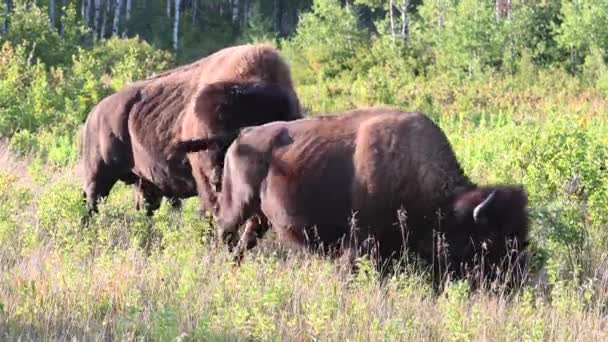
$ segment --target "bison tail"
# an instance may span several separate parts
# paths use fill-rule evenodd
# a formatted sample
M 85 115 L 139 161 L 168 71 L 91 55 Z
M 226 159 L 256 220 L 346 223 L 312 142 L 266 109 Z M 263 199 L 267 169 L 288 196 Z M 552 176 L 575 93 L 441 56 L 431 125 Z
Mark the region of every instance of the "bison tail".
M 225 145 L 230 142 L 230 138 L 224 135 L 218 135 L 218 136 L 207 138 L 198 138 L 187 140 L 178 141 L 173 147 L 170 156 L 174 156 L 178 154 L 184 154 L 197 152 L 204 151 L 214 146 L 221 146 Z

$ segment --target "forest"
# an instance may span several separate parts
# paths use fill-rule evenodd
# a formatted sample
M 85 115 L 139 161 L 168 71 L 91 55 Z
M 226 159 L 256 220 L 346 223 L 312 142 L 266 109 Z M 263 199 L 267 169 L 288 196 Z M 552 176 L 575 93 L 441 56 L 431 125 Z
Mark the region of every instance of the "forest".
M 599 340 L 608 339 L 608 2 L 599 0 L 131 0 L 1 0 L 0 9 L 0 340 L 9 340 L 373 340 L 494 341 Z M 456 281 L 438 295 L 431 289 L 428 272 L 414 261 L 404 271 L 382 280 L 365 257 L 358 260 L 359 271 L 346 279 L 337 276 L 332 261 L 315 255 L 292 253 L 270 236 L 236 268 L 229 265 L 230 255 L 211 235 L 215 228 L 199 217 L 197 197 L 186 200 L 181 211 L 174 211 L 166 201 L 152 218 L 133 208 L 133 188 L 119 184 L 100 205 L 99 213 L 86 227 L 80 222 L 85 210 L 77 166 L 78 132 L 94 105 L 127 84 L 194 61 L 225 47 L 259 41 L 274 44 L 291 67 L 295 88 L 308 117 L 378 104 L 427 113 L 446 133 L 466 173 L 477 183 L 522 183 L 528 193 L 531 243 L 528 280 L 515 294 L 471 290 L 466 282 Z

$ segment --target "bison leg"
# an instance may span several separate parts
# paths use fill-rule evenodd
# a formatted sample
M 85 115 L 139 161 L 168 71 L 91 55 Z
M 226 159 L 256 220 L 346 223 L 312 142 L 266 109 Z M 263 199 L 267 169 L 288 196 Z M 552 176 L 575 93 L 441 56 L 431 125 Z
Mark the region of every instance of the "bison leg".
M 114 185 L 118 180 L 118 178 L 112 177 L 100 177 L 98 173 L 89 177 L 88 176 L 84 186 L 84 195 L 88 212 L 87 213 L 87 217 L 89 217 L 94 213 L 98 213 L 98 204 L 101 198 L 107 197 L 109 195 L 110 191 Z
M 245 229 L 241 237 L 238 242 L 234 256 L 234 262 L 240 263 L 243 257 L 245 252 L 252 249 L 257 245 L 258 239 L 261 239 L 268 230 L 269 226 L 268 221 L 261 215 L 255 215 L 247 220 L 245 224 Z
M 156 186 L 149 182 L 141 178 L 136 188 L 136 210 L 146 209 L 146 215 L 149 217 L 153 216 L 154 212 L 160 207 L 163 195 L 160 190 Z
M 182 206 L 182 200 L 178 197 L 172 196 L 167 199 L 168 200 L 171 207 L 175 210 L 181 210 Z

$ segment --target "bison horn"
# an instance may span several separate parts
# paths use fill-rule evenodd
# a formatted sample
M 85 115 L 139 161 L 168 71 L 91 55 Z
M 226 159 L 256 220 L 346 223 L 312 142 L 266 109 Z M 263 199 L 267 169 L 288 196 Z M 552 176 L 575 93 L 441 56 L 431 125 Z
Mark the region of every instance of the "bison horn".
M 479 218 L 480 213 L 484 210 L 494 197 L 496 192 L 496 190 L 494 190 L 483 201 L 473 209 L 473 217 L 475 222 L 477 222 Z

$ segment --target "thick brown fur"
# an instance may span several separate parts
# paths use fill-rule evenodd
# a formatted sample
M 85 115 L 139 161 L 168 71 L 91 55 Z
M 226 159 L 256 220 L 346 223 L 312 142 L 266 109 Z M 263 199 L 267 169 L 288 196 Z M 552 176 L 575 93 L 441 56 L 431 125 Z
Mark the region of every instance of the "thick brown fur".
M 450 270 L 457 278 L 476 270 L 472 267 L 482 255 L 485 262 L 480 270 L 487 275 L 510 253 L 505 240 L 514 239 L 519 242 L 513 251 L 520 252 L 527 245 L 528 231 L 526 208 L 528 197 L 521 186 L 476 186 L 463 172 L 447 138 L 438 126 L 421 113 L 409 113 L 387 108 L 368 108 L 339 113 L 333 116 L 272 123 L 244 129 L 228 150 L 225 161 L 218 223 L 225 236 L 235 234 L 244 221 L 255 215 L 268 220 L 281 239 L 313 249 L 321 248 L 328 251 L 342 243 L 342 255 L 348 255 L 370 236 L 375 240 L 380 262 L 401 256 L 405 247 L 435 265 L 435 270 Z M 494 194 L 478 214 L 477 222 L 473 217 L 473 210 L 493 192 Z M 443 235 L 448 246 L 437 254 L 437 235 Z M 247 230 L 241 240 L 251 249 L 256 237 L 246 236 Z M 350 219 L 353 214 L 357 229 L 353 231 Z M 399 219 L 400 208 L 406 213 Z
M 236 46 L 223 49 L 196 62 L 170 70 L 155 77 L 133 83 L 100 101 L 89 114 L 82 130 L 79 149 L 85 179 L 83 187 L 90 212 L 95 211 L 99 199 L 108 195 L 114 184 L 119 180 L 135 185 L 150 215 L 159 206 L 162 196 L 170 197 L 177 204 L 179 199 L 201 194 L 203 209 L 214 208 L 218 175 L 223 159 L 223 154 L 230 141 L 204 152 L 187 155 L 176 148 L 176 143 L 185 140 L 194 140 L 218 135 L 237 136 L 231 132 L 242 126 L 265 123 L 276 120 L 290 120 L 302 117 L 298 100 L 292 82 L 289 67 L 272 46 L 261 44 Z

